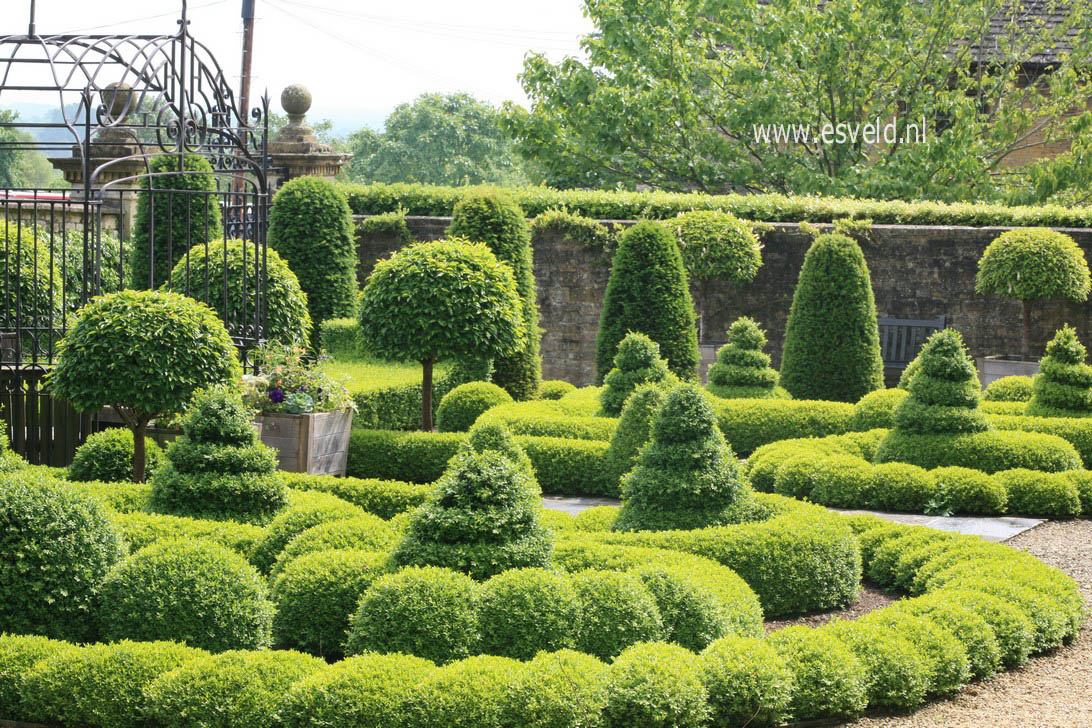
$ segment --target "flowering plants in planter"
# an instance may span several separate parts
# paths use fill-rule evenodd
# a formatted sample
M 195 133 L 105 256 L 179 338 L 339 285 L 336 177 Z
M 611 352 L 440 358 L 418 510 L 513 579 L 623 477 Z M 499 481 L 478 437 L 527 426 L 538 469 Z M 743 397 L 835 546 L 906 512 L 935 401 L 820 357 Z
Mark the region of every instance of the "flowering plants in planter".
M 300 414 L 355 410 L 356 406 L 348 390 L 341 384 L 320 371 L 317 367 L 324 357 L 308 360 L 306 350 L 303 346 L 271 343 L 252 352 L 257 364 L 258 374 L 244 376 L 244 401 L 262 414 L 277 413 Z

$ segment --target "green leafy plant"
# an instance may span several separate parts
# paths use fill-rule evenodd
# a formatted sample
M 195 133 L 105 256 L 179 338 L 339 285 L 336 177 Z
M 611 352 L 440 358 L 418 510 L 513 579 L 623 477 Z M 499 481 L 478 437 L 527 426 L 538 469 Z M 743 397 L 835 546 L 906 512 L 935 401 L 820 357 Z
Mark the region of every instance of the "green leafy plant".
M 133 476 L 133 435 L 130 430 L 121 428 L 112 428 L 91 435 L 76 451 L 67 473 L 68 479 L 74 481 L 130 482 Z M 158 445 L 150 438 L 145 438 L 146 473 L 150 477 L 154 475 L 162 453 Z
M 256 325 L 259 313 L 267 318 L 261 338 L 287 344 L 306 344 L 309 340 L 312 324 L 305 295 L 296 276 L 275 249 L 264 249 L 254 243 L 236 239 L 227 241 L 217 240 L 196 245 L 177 262 L 170 274 L 168 284 L 170 289 L 207 303 L 216 311 L 229 329 L 245 330 Z M 257 312 L 259 281 L 263 254 L 265 270 L 261 282 L 261 294 L 265 311 Z
M 642 643 L 628 648 L 613 661 L 607 676 L 607 701 L 603 713 L 603 725 L 607 728 L 625 728 L 629 726 L 646 726 L 650 728 L 700 728 L 706 725 L 709 717 L 708 694 L 702 681 L 698 658 L 691 652 L 679 646 L 659 643 Z
M 998 379 L 989 384 L 983 392 L 983 401 L 1006 402 L 1026 402 L 1032 398 L 1033 378 L 1026 376 L 1006 376 Z
M 351 210 L 341 189 L 330 181 L 316 177 L 301 177 L 287 181 L 276 193 L 269 215 L 268 242 L 296 275 L 307 299 L 313 329 L 311 347 L 318 349 L 317 333 L 325 319 L 353 316 L 356 310 L 357 283 L 355 274 L 356 256 Z
M 785 661 L 793 675 L 795 688 L 791 705 L 791 713 L 794 720 L 801 721 L 823 716 L 851 717 L 860 714 L 867 705 L 866 679 L 864 667 L 845 643 L 828 633 L 798 625 L 784 628 L 771 634 L 766 640 Z
M 1030 357 L 1031 319 L 1031 302 L 1046 299 L 1061 299 L 1079 302 L 1085 301 L 1092 286 L 1092 278 L 1083 252 L 1071 237 L 1060 232 L 1044 228 L 1027 228 L 1007 231 L 990 243 L 979 260 L 975 291 L 1021 301 L 1023 308 L 1023 321 L 1022 356 L 1026 359 Z
M 56 364 L 46 380 L 54 394 L 70 402 L 78 411 L 96 411 L 107 405 L 113 406 L 134 433 L 133 481 L 144 482 L 146 460 L 143 438 L 148 424 L 154 418 L 181 411 L 199 387 L 238 380 L 241 372 L 233 342 L 215 312 L 206 305 L 173 293 L 150 291 L 125 291 L 98 297 L 79 311 L 78 317 L 58 346 Z
M 662 640 L 665 636 L 663 620 L 652 594 L 639 578 L 628 573 L 598 570 L 586 570 L 575 573 L 571 579 L 581 605 L 581 616 L 576 635 L 576 649 L 604 660 L 612 660 L 626 648 L 639 642 Z
M 729 635 L 716 640 L 703 651 L 699 658 L 702 680 L 708 692 L 712 719 L 716 725 L 750 725 L 756 728 L 769 728 L 783 724 L 788 716 L 793 687 L 793 675 L 784 659 L 766 641 L 751 637 Z
M 434 364 L 438 359 L 472 356 L 498 356 L 520 352 L 525 330 L 516 283 L 508 267 L 502 264 L 484 244 L 468 244 L 457 239 L 412 245 L 376 264 L 360 299 L 360 318 L 363 337 L 369 349 L 386 358 L 397 360 L 411 359 L 421 362 L 423 370 L 421 412 L 421 429 L 432 430 L 432 377 Z
M 867 264 L 859 246 L 848 237 L 838 234 L 825 234 L 816 238 L 807 252 L 794 293 L 786 329 L 780 374 L 780 384 L 797 399 L 827 399 L 854 403 L 867 393 L 883 386 L 883 367 L 880 351 L 876 309 Z
M 1086 362 L 1087 351 L 1078 339 L 1075 329 L 1065 324 L 1047 346 L 1045 355 L 1040 364 L 1041 372 L 1034 378 L 1031 397 L 1025 411 L 1026 415 L 1042 417 L 1092 417 L 1092 368 Z
M 481 634 L 481 648 L 484 653 L 504 656 L 528 661 L 541 651 L 551 652 L 567 647 L 575 647 L 575 637 L 581 616 L 580 602 L 568 576 L 537 568 L 524 568 L 505 571 L 495 575 L 483 583 L 480 594 L 479 615 Z
M 208 159 L 198 154 L 176 155 L 154 156 L 148 163 L 150 174 L 141 178 L 141 188 L 137 196 L 137 204 L 129 269 L 131 286 L 136 289 L 149 289 L 159 287 L 167 281 L 176 263 L 195 245 L 222 238 L 222 223 L 216 176 Z
M 513 401 L 508 392 L 492 382 L 469 382 L 453 388 L 441 399 L 437 414 L 437 428 L 442 432 L 468 431 L 479 416 L 493 407 Z
M 693 379 L 699 358 L 693 307 L 681 254 L 671 232 L 663 224 L 645 220 L 629 228 L 623 234 L 613 260 L 604 300 L 596 346 L 596 383 L 601 384 L 612 367 L 619 344 L 631 332 L 643 333 L 658 344 L 669 369 L 681 379 Z
M 499 261 L 510 266 L 515 280 L 520 303 L 522 324 L 521 346 L 512 355 L 500 354 L 494 358 L 493 382 L 502 387 L 516 400 L 527 400 L 535 397 L 541 384 L 540 332 L 539 327 L 530 233 L 522 209 L 506 194 L 496 190 L 464 196 L 455 206 L 447 233 L 450 236 L 486 244 Z
M 638 462 L 638 455 L 643 447 L 652 438 L 653 424 L 657 410 L 662 404 L 665 395 L 663 389 L 655 384 L 644 384 L 636 387 L 625 401 L 618 424 L 610 441 L 610 446 L 604 458 L 613 478 L 620 483 Z
M 981 432 L 991 428 L 979 406 L 981 391 L 973 361 L 967 353 L 961 335 L 954 329 L 946 329 L 929 336 L 919 355 L 919 371 L 909 384 L 910 396 L 901 402 L 895 410 L 895 432 L 925 434 Z
M 576 386 L 564 380 L 547 380 L 542 382 L 539 392 L 539 398 L 546 400 L 558 400 L 565 395 L 576 390 Z
M 620 342 L 613 357 L 614 367 L 609 371 L 604 379 L 604 386 L 600 392 L 601 411 L 605 416 L 616 417 L 621 413 L 624 404 L 636 387 L 648 383 L 671 387 L 678 382 L 677 377 L 669 370 L 668 363 L 660 357 L 660 346 L 645 334 L 630 332 Z
M 354 518 L 365 514 L 362 509 L 333 495 L 318 490 L 294 495 L 289 507 L 282 511 L 272 520 L 261 538 L 255 542 L 248 555 L 249 561 L 263 573 L 269 573 L 280 554 L 293 539 L 313 526 L 338 520 Z
M 765 334 L 755 321 L 748 317 L 741 317 L 729 326 L 727 344 L 717 351 L 717 360 L 709 369 L 707 390 L 714 395 L 725 399 L 746 398 L 767 398 L 786 399 L 790 397 L 789 393 L 778 386 L 778 373 L 770 365 L 770 357 L 762 351 L 766 341 Z

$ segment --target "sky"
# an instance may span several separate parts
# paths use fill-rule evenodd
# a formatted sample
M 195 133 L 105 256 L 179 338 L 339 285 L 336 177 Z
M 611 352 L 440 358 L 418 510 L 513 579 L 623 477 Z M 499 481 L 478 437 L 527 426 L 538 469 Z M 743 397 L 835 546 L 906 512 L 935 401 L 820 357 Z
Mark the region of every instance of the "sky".
M 252 95 L 267 89 L 278 112 L 280 89 L 291 83 L 302 83 L 311 90 L 314 101 L 309 119 L 332 118 L 336 133 L 343 134 L 365 125 L 377 128 L 396 105 L 424 93 L 464 91 L 497 105 L 506 100 L 527 102 L 517 78 L 527 51 L 543 52 L 553 60 L 579 53 L 578 39 L 593 28 L 583 14 L 580 0 L 278 0 L 256 0 L 255 44 L 252 71 Z M 36 0 L 37 32 L 41 35 L 64 33 L 173 33 L 183 0 Z M 241 0 L 189 0 L 190 32 L 216 55 L 233 88 L 238 89 L 242 41 Z M 30 0 L 1 0 L 5 10 L 0 21 L 0 35 L 26 33 Z M 2 105 L 26 100 L 7 95 L 0 101 Z

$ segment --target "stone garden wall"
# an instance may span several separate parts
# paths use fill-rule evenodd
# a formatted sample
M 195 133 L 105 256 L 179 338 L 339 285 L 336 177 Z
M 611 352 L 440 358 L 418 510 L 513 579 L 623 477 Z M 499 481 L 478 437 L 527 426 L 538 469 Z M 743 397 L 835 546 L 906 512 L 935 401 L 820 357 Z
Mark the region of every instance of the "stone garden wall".
M 977 261 L 986 245 L 1007 228 L 875 225 L 872 241 L 862 246 L 869 265 L 879 315 L 901 318 L 932 318 L 947 314 L 951 325 L 962 332 L 974 356 L 1018 353 L 1021 339 L 1021 308 L 1018 302 L 982 296 L 973 291 Z M 602 254 L 564 236 L 550 233 L 535 237 L 534 258 L 542 338 L 543 376 L 548 379 L 563 379 L 578 385 L 590 384 L 594 376 L 595 342 L 601 306 L 610 266 Z M 764 237 L 764 263 L 754 283 L 740 288 L 713 284 L 706 308 L 710 315 L 708 343 L 721 345 L 727 325 L 739 315 L 750 315 L 766 327 L 770 341 L 768 349 L 777 367 L 794 286 L 810 239 L 796 224 L 777 224 Z M 1033 346 L 1040 350 L 1063 322 L 1076 326 L 1084 343 L 1092 346 L 1092 305 L 1049 302 L 1036 306 L 1033 313 Z M 393 251 L 399 245 L 393 236 L 362 236 L 358 236 L 359 276 L 362 284 L 375 261 Z M 415 239 L 428 240 L 441 238 L 450 218 L 410 217 L 406 220 Z M 1092 229 L 1065 229 L 1072 236 L 1092 260 Z

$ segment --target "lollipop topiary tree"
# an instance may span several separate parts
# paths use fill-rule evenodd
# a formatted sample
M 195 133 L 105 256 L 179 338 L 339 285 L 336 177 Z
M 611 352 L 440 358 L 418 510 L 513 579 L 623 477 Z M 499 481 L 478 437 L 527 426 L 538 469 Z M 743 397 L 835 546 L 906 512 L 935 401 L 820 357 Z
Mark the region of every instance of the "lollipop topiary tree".
M 412 359 L 422 363 L 423 372 L 421 428 L 427 432 L 432 430 L 432 375 L 435 362 L 444 357 L 492 357 L 511 354 L 518 351 L 523 342 L 524 328 L 515 281 L 509 268 L 501 263 L 484 244 L 472 244 L 455 238 L 409 246 L 376 264 L 361 295 L 360 304 L 361 333 L 367 347 L 374 353 L 389 359 Z
M 765 334 L 755 321 L 748 317 L 740 317 L 728 329 L 728 343 L 717 351 L 717 360 L 709 369 L 707 390 L 716 396 L 724 398 L 790 398 L 788 392 L 778 386 L 778 373 L 770 366 L 771 358 L 761 350 L 766 342 Z
M 1092 417 L 1092 368 L 1086 362 L 1086 350 L 1077 337 L 1076 330 L 1065 324 L 1046 347 L 1046 355 L 1041 362 L 1041 373 L 1035 377 L 1032 390 L 1032 396 L 1025 411 L 1027 415 L 1053 417 Z
M 1045 228 L 1026 228 L 1007 231 L 989 244 L 979 261 L 976 279 L 976 291 L 1021 301 L 1023 309 L 1022 357 L 1030 359 L 1031 307 L 1033 301 L 1047 299 L 1063 299 L 1078 302 L 1086 300 L 1092 287 L 1092 279 L 1083 251 L 1070 236 Z
M 614 360 L 615 365 L 605 377 L 604 386 L 599 396 L 603 415 L 614 417 L 619 415 L 626 400 L 637 387 L 643 384 L 656 384 L 670 386 L 677 382 L 677 378 L 668 368 L 668 364 L 661 358 L 659 345 L 644 334 L 629 332 L 619 345 Z
M 855 402 L 868 393 L 883 386 L 883 367 L 880 349 L 876 309 L 867 264 L 858 244 L 842 234 L 825 234 L 817 237 L 806 254 L 794 294 L 786 329 L 779 383 L 796 399 L 821 399 Z
M 716 416 L 705 393 L 695 385 L 682 385 L 671 392 L 658 412 L 653 424 L 652 440 L 641 452 L 637 465 L 622 483 L 622 505 L 613 529 L 624 531 L 645 530 L 690 529 L 730 523 L 745 491 L 737 460 L 716 424 Z
M 236 381 L 242 374 L 233 342 L 215 312 L 208 306 L 175 293 L 155 291 L 124 291 L 97 297 L 78 311 L 76 321 L 58 347 L 56 364 L 46 380 L 55 395 L 70 402 L 78 411 L 96 411 L 107 405 L 113 406 L 134 433 L 133 481 L 145 481 L 145 431 L 153 418 L 181 411 L 197 389 L 214 384 Z

